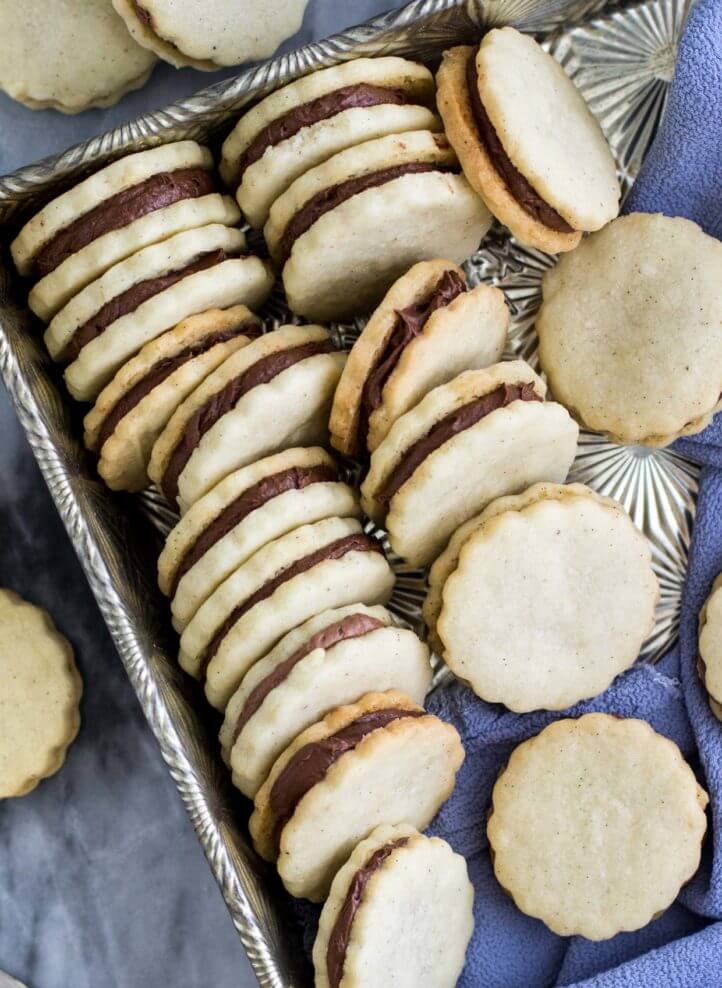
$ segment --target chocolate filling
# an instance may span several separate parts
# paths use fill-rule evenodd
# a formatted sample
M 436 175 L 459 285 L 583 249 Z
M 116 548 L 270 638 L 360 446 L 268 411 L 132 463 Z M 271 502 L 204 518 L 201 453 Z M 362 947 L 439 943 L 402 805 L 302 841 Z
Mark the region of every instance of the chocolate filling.
M 186 277 L 221 263 L 230 256 L 221 248 L 203 254 L 190 263 L 183 267 L 137 283 L 107 302 L 89 319 L 78 327 L 69 341 L 63 353 L 63 358 L 69 361 L 75 360 L 86 345 L 101 335 L 114 321 L 134 311 L 147 300 L 171 287 Z
M 302 129 L 334 116 L 348 109 L 369 107 L 385 104 L 403 105 L 407 103 L 407 94 L 403 91 L 365 83 L 361 83 L 347 86 L 295 107 L 270 123 L 259 132 L 240 157 L 235 180 L 240 181 L 246 168 L 258 161 L 269 147 L 273 147 L 297 134 Z
M 358 433 L 359 445 L 365 445 L 368 432 L 368 423 L 371 413 L 380 406 L 384 387 L 399 361 L 404 350 L 413 339 L 420 335 L 429 319 L 434 312 L 448 305 L 459 295 L 467 291 L 467 287 L 461 276 L 455 271 L 447 270 L 443 274 L 428 297 L 396 312 L 397 318 L 395 326 L 378 361 L 367 378 L 362 392 Z
M 125 226 L 146 215 L 184 199 L 192 199 L 207 195 L 216 191 L 215 183 L 212 174 L 204 168 L 195 167 L 157 174 L 108 198 L 55 234 L 37 255 L 34 261 L 34 271 L 39 277 L 44 277 L 60 265 L 66 258 L 75 253 L 100 236 Z
M 256 323 L 250 321 L 208 335 L 183 349 L 174 355 L 162 359 L 150 367 L 147 373 L 141 378 L 122 395 L 103 420 L 98 436 L 97 448 L 100 449 L 115 430 L 120 421 L 150 393 L 177 369 L 192 359 L 206 352 L 216 345 L 228 341 L 241 334 L 251 337 L 257 336 L 260 331 Z
M 215 633 L 204 653 L 201 660 L 200 672 L 203 676 L 226 635 L 242 616 L 259 603 L 267 599 L 283 584 L 312 568 L 322 562 L 340 559 L 352 551 L 384 553 L 379 542 L 371 536 L 361 533 L 357 533 L 340 538 L 297 560 L 279 572 L 245 600 L 235 607 Z
M 410 477 L 427 456 L 456 435 L 473 426 L 490 413 L 517 400 L 528 401 L 543 401 L 535 391 L 533 383 L 527 382 L 521 384 L 504 384 L 489 393 L 475 399 L 451 412 L 441 419 L 423 436 L 408 448 L 388 477 L 384 485 L 374 498 L 382 505 L 387 507 L 391 499 Z
M 180 581 L 202 556 L 250 514 L 272 499 L 290 490 L 300 490 L 312 484 L 338 480 L 338 470 L 334 465 L 321 464 L 308 467 L 293 467 L 266 477 L 244 491 L 221 511 L 198 536 L 194 543 L 190 545 L 182 557 L 173 578 L 170 595 L 174 596 Z
M 267 383 L 276 376 L 296 363 L 313 356 L 330 352 L 335 348 L 330 338 L 276 351 L 260 359 L 236 378 L 230 381 L 218 392 L 210 397 L 190 418 L 178 443 L 170 455 L 163 477 L 161 487 L 169 502 L 175 505 L 178 495 L 178 480 L 193 452 L 203 437 L 221 417 L 231 410 L 246 393 L 255 387 Z
M 274 836 L 275 848 L 279 847 L 282 830 L 293 815 L 298 804 L 305 794 L 322 780 L 332 765 L 344 754 L 353 749 L 370 733 L 399 719 L 425 716 L 425 710 L 386 708 L 364 714 L 344 728 L 324 739 L 304 745 L 291 758 L 279 774 L 271 788 L 269 804 L 275 817 Z
M 313 225 L 322 216 L 352 197 L 365 191 L 385 184 L 405 175 L 430 172 L 449 172 L 457 169 L 436 164 L 419 162 L 409 162 L 351 178 L 322 190 L 310 198 L 291 218 L 280 239 L 278 248 L 281 263 L 285 262 L 290 255 L 295 241 Z
M 385 626 L 383 622 L 372 616 L 362 613 L 354 613 L 332 624 L 313 635 L 307 642 L 274 668 L 266 677 L 259 682 L 249 694 L 241 711 L 232 736 L 231 747 L 235 744 L 243 728 L 258 710 L 270 692 L 277 686 L 286 680 L 295 666 L 304 658 L 316 649 L 328 649 L 342 641 L 363 636 L 372 631 Z
M 546 202 L 541 198 L 528 181 L 514 165 L 509 158 L 486 112 L 479 94 L 476 60 L 477 49 L 473 49 L 467 63 L 467 84 L 471 109 L 480 141 L 484 147 L 494 167 L 519 205 L 537 221 L 556 232 L 573 233 L 574 229 Z
M 326 959 L 328 980 L 330 988 L 339 988 L 343 977 L 345 959 L 354 919 L 362 901 L 368 882 L 380 868 L 393 851 L 408 844 L 410 838 L 406 837 L 395 840 L 380 848 L 373 853 L 365 865 L 354 874 L 342 906 L 339 912 L 329 937 Z

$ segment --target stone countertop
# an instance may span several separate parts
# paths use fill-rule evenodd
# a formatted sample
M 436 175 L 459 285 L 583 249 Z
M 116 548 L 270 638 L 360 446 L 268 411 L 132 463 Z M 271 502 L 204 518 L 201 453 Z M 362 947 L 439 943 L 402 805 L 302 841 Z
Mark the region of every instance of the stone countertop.
M 26 797 L 0 801 L 0 967 L 33 988 L 190 988 L 245 988 L 257 983 L 178 795 L 116 653 L 5 392 L 0 383 L 0 583 L 47 609 L 74 647 L 85 686 L 81 729 L 62 770 Z M 128 96 L 113 108 L 67 117 L 53 111 L 33 112 L 0 94 L 0 175 L 150 110 L 166 104 L 234 72 L 212 74 L 174 70 L 161 62 L 145 88 Z M 290 48 L 364 20 L 396 4 L 391 0 L 311 0 L 301 32 L 284 47 Z

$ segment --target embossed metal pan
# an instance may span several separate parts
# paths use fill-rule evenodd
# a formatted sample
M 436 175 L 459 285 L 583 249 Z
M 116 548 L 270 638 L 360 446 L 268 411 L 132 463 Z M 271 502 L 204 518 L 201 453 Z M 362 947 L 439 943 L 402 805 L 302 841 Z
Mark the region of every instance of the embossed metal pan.
M 6 252 L 0 256 L 0 371 L 146 716 L 180 792 L 259 981 L 264 986 L 302 986 L 312 983 L 293 929 L 287 919 L 287 902 L 273 873 L 256 858 L 246 838 L 247 806 L 232 790 L 216 749 L 216 723 L 196 687 L 178 670 L 166 607 L 154 585 L 155 560 L 160 534 L 173 519 L 156 494 L 133 498 L 110 494 L 96 479 L 92 463 L 80 447 L 79 415 L 60 386 L 59 376 L 40 346 L 38 326 L 24 305 L 24 288 L 12 274 Z M 309 70 L 360 55 L 402 54 L 434 63 L 446 47 L 473 39 L 491 24 L 509 23 L 536 32 L 581 88 L 608 135 L 626 186 L 632 182 L 657 124 L 674 64 L 675 48 L 689 0 L 648 0 L 635 6 L 606 5 L 603 0 L 417 0 L 405 8 L 252 69 L 162 111 L 158 111 L 0 180 L 0 242 L 6 245 L 21 220 L 64 187 L 113 158 L 151 145 L 190 136 L 204 140 L 221 135 L 243 106 Z M 573 477 L 621 500 L 651 539 L 663 590 L 657 625 L 641 659 L 654 660 L 673 643 L 696 491 L 696 469 L 674 453 L 615 446 L 587 433 L 581 441 Z M 514 313 L 510 350 L 534 361 L 536 346 L 533 324 L 542 272 L 554 260 L 520 246 L 496 227 L 468 264 L 469 277 L 503 287 Z M 393 606 L 399 615 L 419 627 L 423 574 L 401 566 Z M 348 343 L 357 334 L 360 325 L 337 327 L 338 337 Z M 283 318 L 277 299 L 271 315 Z

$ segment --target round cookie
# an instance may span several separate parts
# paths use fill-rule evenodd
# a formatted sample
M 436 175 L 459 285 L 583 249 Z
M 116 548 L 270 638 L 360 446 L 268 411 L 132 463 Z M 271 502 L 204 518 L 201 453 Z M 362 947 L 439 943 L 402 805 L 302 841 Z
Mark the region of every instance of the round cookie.
M 212 171 L 213 159 L 209 150 L 192 141 L 183 141 L 132 154 L 113 162 L 47 204 L 22 229 L 11 245 L 13 260 L 21 275 L 41 278 L 30 291 L 28 303 L 34 313 L 46 322 L 80 290 L 115 264 L 142 249 L 185 230 L 215 223 L 231 225 L 240 219 L 238 207 L 230 197 L 218 195 Z
M 251 799 L 265 780 L 275 760 L 298 734 L 338 706 L 356 701 L 367 692 L 398 689 L 416 703 L 422 704 L 430 685 L 431 673 L 428 649 L 411 630 L 395 626 L 392 616 L 385 608 L 353 604 L 346 607 L 325 611 L 287 634 L 270 653 L 252 667 L 229 702 L 220 735 L 224 758 L 232 769 L 234 784 Z
M 53 108 L 71 114 L 93 107 L 113 106 L 125 93 L 143 86 L 156 62 L 154 56 L 135 43 L 128 35 L 123 23 L 106 0 L 67 0 L 61 5 L 51 0 L 8 0 L 0 0 L 0 87 L 13 98 L 33 109 Z
M 363 456 L 377 447 L 397 419 L 415 405 L 433 388 L 449 381 L 463 371 L 485 367 L 501 359 L 505 345 L 509 316 L 503 293 L 485 284 L 468 289 L 463 270 L 451 262 L 438 259 L 417 263 L 393 285 L 370 318 L 353 347 L 336 391 L 329 424 L 332 445 L 347 456 Z
M 699 621 L 699 672 L 708 693 L 710 708 L 717 718 L 722 721 L 722 591 L 722 574 L 714 581 L 710 594 L 701 611 Z
M 201 605 L 181 634 L 179 662 L 186 671 L 204 681 L 208 702 L 222 711 L 249 668 L 272 648 L 288 631 L 324 610 L 358 602 L 368 604 L 385 603 L 391 595 L 395 576 L 385 558 L 380 542 L 363 532 L 360 524 L 355 518 L 328 518 L 311 524 L 303 525 L 264 546 L 233 572 Z
M 237 567 L 265 545 L 300 526 L 331 517 L 360 517 L 360 508 L 355 490 L 342 482 L 338 464 L 322 449 L 296 447 L 264 458 L 233 472 L 190 507 L 169 535 L 158 561 L 159 585 L 163 593 L 172 598 L 171 608 L 175 630 L 182 631 L 205 600 Z
M 435 89 L 432 74 L 423 66 L 398 57 L 360 58 L 313 72 L 270 94 L 242 117 L 223 145 L 220 172 L 227 185 L 237 189 L 238 202 L 252 227 L 263 228 L 273 202 L 304 172 L 346 148 L 389 134 L 421 129 L 440 130 L 440 122 L 432 111 Z
M 264 231 L 272 256 L 282 268 L 283 282 L 291 309 L 296 313 L 322 322 L 347 318 L 371 309 L 394 281 L 417 261 L 444 256 L 459 264 L 475 251 L 490 226 L 491 216 L 459 171 L 457 159 L 445 137 L 425 129 L 375 139 L 344 150 L 299 177 L 273 204 Z
M 177 407 L 205 377 L 229 356 L 260 333 L 261 323 L 243 304 L 226 309 L 213 309 L 188 318 L 171 330 L 145 345 L 135 358 L 124 364 L 98 397 L 94 406 L 84 419 L 86 447 L 99 453 L 98 472 L 112 490 L 142 491 L 149 483 L 147 468 L 153 444 Z
M 560 936 L 580 935 L 596 941 L 643 927 L 673 902 L 683 884 L 691 878 L 698 866 L 706 823 L 705 808 L 709 799 L 674 743 L 654 731 L 646 722 L 596 713 L 553 723 L 535 737 L 517 747 L 495 785 L 487 831 L 497 879 L 522 911 L 541 920 Z
M 14 592 L 2 589 L 0 593 L 0 799 L 27 794 L 43 779 L 54 774 L 63 764 L 67 750 L 77 734 L 80 725 L 79 704 L 82 693 L 82 682 L 76 667 L 71 647 L 44 611 L 24 601 Z
M 615 164 L 603 132 L 562 67 L 529 36 L 509 27 L 488 31 L 477 48 L 459 46 L 446 52 L 437 76 L 439 110 L 451 143 L 459 157 L 467 179 L 493 213 L 521 243 L 552 253 L 571 250 L 579 244 L 582 232 L 600 229 L 618 214 L 620 193 Z
M 207 71 L 271 57 L 281 42 L 298 32 L 308 0 L 286 0 L 279 4 L 269 4 L 260 0 L 244 0 L 242 6 L 223 0 L 113 0 L 113 6 L 123 19 L 128 30 L 137 43 L 176 67 L 190 67 Z
M 659 588 L 652 568 L 650 544 L 619 504 L 577 484 L 573 489 L 543 485 L 493 503 L 461 546 L 457 565 L 442 587 L 443 604 L 436 628 L 446 664 L 484 700 L 501 703 L 518 714 L 538 709 L 560 710 L 603 692 L 617 675 L 632 665 L 653 626 Z
M 150 476 L 162 489 L 170 503 L 178 503 L 183 512 L 232 471 L 266 455 L 294 446 L 324 444 L 328 435 L 328 416 L 335 388 L 345 361 L 345 354 L 335 350 L 327 330 L 319 326 L 284 326 L 263 336 L 232 356 L 202 383 L 178 408 L 154 446 L 148 471 Z
M 464 373 L 431 391 L 419 404 L 399 418 L 371 456 L 370 469 L 362 486 L 362 504 L 367 514 L 387 529 L 393 550 L 413 565 L 427 565 L 437 557 L 456 528 L 475 515 L 496 497 L 517 492 L 539 481 L 563 482 L 576 453 L 578 429 L 563 407 L 545 400 L 546 385 L 524 361 L 511 361 Z
M 406 824 L 379 826 L 355 848 L 347 862 L 339 869 L 322 910 L 313 951 L 316 988 L 376 988 L 380 985 L 392 985 L 396 988 L 454 988 L 464 966 L 465 953 L 474 928 L 473 909 L 474 894 L 464 858 L 438 837 L 428 838 Z
M 584 241 L 580 248 L 546 273 L 542 281 L 543 301 L 536 323 L 540 343 L 539 356 L 553 394 L 588 428 L 606 434 L 618 442 L 660 446 L 705 427 L 719 406 L 722 387 L 722 245 L 689 220 L 635 212 L 619 219 Z
M 456 728 L 421 709 L 399 690 L 382 693 L 369 693 L 357 702 L 334 710 L 319 722 L 301 733 L 277 759 L 268 778 L 255 797 L 255 807 L 249 826 L 256 850 L 264 859 L 275 862 L 286 889 L 294 896 L 320 901 L 327 895 L 334 876 L 358 842 L 383 823 L 407 823 L 423 831 L 453 790 L 456 776 L 465 756 Z

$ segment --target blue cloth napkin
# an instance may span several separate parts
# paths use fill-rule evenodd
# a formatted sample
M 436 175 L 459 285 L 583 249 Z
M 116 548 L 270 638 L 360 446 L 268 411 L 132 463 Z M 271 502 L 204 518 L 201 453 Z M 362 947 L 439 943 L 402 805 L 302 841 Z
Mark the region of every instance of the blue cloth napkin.
M 619 678 L 602 697 L 576 707 L 560 716 L 598 710 L 642 718 L 678 743 L 711 796 L 710 828 L 699 873 L 665 914 L 642 930 L 601 943 L 555 936 L 540 922 L 521 914 L 494 880 L 485 831 L 485 818 L 494 781 L 514 747 L 561 715 L 541 713 L 520 716 L 482 702 L 460 683 L 432 695 L 428 708 L 458 727 L 466 748 L 466 759 L 454 793 L 429 831 L 445 838 L 466 857 L 475 890 L 475 929 L 461 983 L 462 988 L 531 988 L 549 985 L 593 985 L 599 988 L 714 988 L 722 985 L 722 820 L 722 725 L 713 717 L 696 671 L 698 614 L 716 575 L 722 570 L 722 414 L 703 434 L 677 442 L 676 449 L 704 465 L 683 602 L 679 645 L 655 667 L 637 666 Z M 677 67 L 663 122 L 624 210 L 656 212 L 693 219 L 712 235 L 722 238 L 722 0 L 703 0 L 692 11 L 680 45 Z

